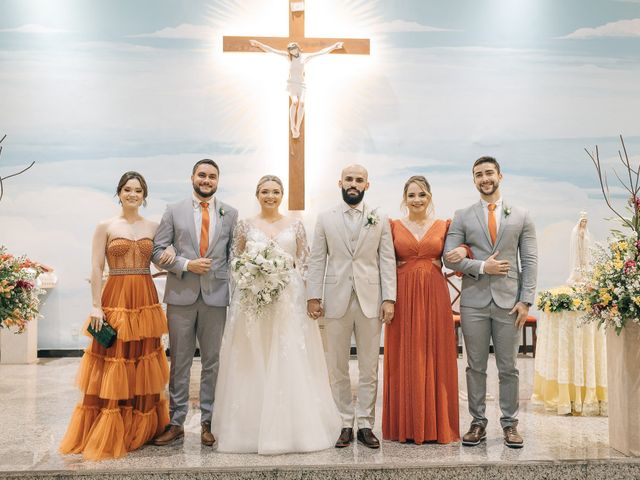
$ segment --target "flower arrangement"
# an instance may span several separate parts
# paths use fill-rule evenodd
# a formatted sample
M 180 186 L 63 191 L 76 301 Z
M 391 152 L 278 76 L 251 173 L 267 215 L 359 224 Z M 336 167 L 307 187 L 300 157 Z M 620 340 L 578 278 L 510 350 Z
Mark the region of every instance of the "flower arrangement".
M 43 268 L 38 264 L 24 257 L 16 257 L 6 252 L 5 246 L 0 246 L 0 328 L 17 327 L 17 333 L 22 333 L 26 327 L 28 322 L 38 318 L 39 297 L 45 292 L 37 286 L 37 277 L 43 272 Z
M 536 307 L 540 310 L 546 313 L 554 313 L 564 311 L 582 311 L 586 310 L 586 304 L 580 291 L 573 287 L 565 286 L 542 291 L 538 295 L 536 302 Z
M 630 215 L 621 214 L 612 205 L 606 174 L 602 170 L 597 145 L 594 153 L 587 152 L 596 168 L 602 191 L 606 204 L 615 214 L 625 231 L 613 229 L 607 246 L 599 245 L 594 249 L 594 261 L 587 281 L 584 286 L 584 301 L 588 306 L 587 320 L 594 321 L 609 328 L 614 328 L 618 335 L 629 322 L 640 323 L 640 273 L 638 263 L 640 259 L 640 165 L 634 169 L 631 165 L 622 136 L 621 135 L 622 151 L 618 152 L 621 161 L 626 170 L 628 184 L 614 172 L 620 182 L 629 195 L 626 208 Z
M 259 317 L 266 306 L 275 303 L 290 281 L 290 273 L 293 268 L 293 259 L 276 244 L 272 242 L 267 243 L 261 242 L 248 241 L 244 252 L 231 261 L 232 275 L 236 283 L 236 288 L 240 289 L 240 306 L 253 318 Z

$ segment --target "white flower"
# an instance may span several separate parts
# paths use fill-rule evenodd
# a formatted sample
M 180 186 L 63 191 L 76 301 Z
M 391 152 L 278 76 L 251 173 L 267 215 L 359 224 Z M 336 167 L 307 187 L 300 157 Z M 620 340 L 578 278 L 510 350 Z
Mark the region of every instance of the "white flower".
M 375 226 L 379 223 L 380 219 L 376 211 L 376 209 L 373 209 L 367 216 L 365 227 Z

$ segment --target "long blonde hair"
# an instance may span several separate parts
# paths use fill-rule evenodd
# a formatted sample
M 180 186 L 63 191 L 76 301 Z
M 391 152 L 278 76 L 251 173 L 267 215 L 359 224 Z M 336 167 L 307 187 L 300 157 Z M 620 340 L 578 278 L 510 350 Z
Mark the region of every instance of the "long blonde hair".
M 413 183 L 422 189 L 427 195 L 428 204 L 427 209 L 427 217 L 431 216 L 434 212 L 434 207 L 432 197 L 431 188 L 429 183 L 425 177 L 421 175 L 414 175 L 409 178 L 405 183 L 403 190 L 403 198 L 401 204 L 401 208 L 404 212 L 408 209 L 407 204 L 407 198 L 408 190 L 409 186 Z

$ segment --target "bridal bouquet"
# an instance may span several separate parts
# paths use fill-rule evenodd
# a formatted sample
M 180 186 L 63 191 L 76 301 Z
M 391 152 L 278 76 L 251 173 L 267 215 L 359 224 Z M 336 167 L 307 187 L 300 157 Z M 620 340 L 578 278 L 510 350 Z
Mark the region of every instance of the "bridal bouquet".
M 272 304 L 277 300 L 290 281 L 290 273 L 293 268 L 293 259 L 276 244 L 272 242 L 268 243 L 248 241 L 244 252 L 232 260 L 231 265 L 233 277 L 240 292 L 240 305 L 250 316 L 259 317 L 265 306 Z
M 23 257 L 16 257 L 6 252 L 5 246 L 0 246 L 0 328 L 17 327 L 17 333 L 22 333 L 26 327 L 28 322 L 38 317 L 39 296 L 45 292 L 37 286 L 36 279 L 43 271 L 41 266 Z

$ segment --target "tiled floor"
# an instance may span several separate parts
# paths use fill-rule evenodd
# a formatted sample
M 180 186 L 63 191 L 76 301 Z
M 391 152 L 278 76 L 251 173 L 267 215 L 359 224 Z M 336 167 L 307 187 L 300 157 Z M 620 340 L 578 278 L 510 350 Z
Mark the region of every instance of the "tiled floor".
M 169 447 L 146 446 L 122 459 L 102 462 L 85 462 L 80 455 L 58 455 L 57 448 L 79 394 L 74 385 L 74 378 L 80 359 L 65 358 L 45 360 L 36 365 L 0 366 L 0 475 L 9 471 L 82 470 L 137 471 L 158 469 L 316 466 L 343 466 L 416 467 L 437 464 L 447 466 L 494 463 L 555 462 L 566 460 L 605 460 L 623 456 L 608 447 L 607 419 L 600 417 L 555 416 L 532 406 L 530 401 L 534 364 L 532 358 L 520 358 L 521 394 L 520 429 L 526 440 L 526 447 L 516 451 L 503 446 L 498 419 L 500 415 L 496 399 L 488 402 L 489 423 L 487 443 L 473 448 L 463 447 L 459 444 L 421 446 L 383 442 L 381 450 L 373 451 L 357 445 L 342 450 L 332 449 L 315 453 L 266 456 L 239 454 L 220 454 L 209 448 L 201 447 L 199 439 L 199 415 L 193 407 L 187 420 L 185 440 Z M 493 361 L 489 378 L 489 392 L 497 398 L 497 380 Z M 461 401 L 461 428 L 466 429 L 469 422 L 466 401 Z M 196 389 L 199 376 L 199 362 L 195 361 L 192 375 L 192 392 Z M 381 398 L 379 394 L 377 413 L 381 415 Z M 381 437 L 378 417 L 376 432 Z M 459 359 L 459 372 L 464 370 Z M 352 376 L 356 363 L 352 361 Z

